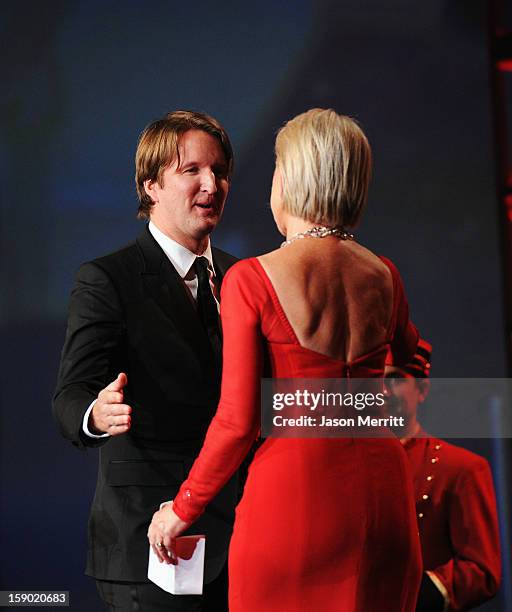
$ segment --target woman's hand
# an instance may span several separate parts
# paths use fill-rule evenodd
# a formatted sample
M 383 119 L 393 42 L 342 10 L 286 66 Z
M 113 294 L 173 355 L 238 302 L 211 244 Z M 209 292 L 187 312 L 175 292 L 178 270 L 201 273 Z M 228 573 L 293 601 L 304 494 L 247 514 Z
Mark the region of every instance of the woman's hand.
M 169 564 L 177 564 L 177 557 L 175 543 L 175 538 L 188 528 L 190 524 L 180 519 L 173 510 L 173 503 L 169 502 L 153 515 L 152 521 L 149 527 L 147 535 L 153 550 L 161 562 Z

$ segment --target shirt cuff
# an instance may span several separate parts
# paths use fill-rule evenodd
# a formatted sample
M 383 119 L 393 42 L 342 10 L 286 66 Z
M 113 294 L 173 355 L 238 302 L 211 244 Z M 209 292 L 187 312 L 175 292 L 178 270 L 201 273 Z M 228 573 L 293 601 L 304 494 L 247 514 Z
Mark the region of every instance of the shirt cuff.
M 447 612 L 449 609 L 450 601 L 448 592 L 445 586 L 435 573 L 427 570 L 426 573 L 432 581 L 433 583 L 440 592 L 443 597 L 444 601 L 444 605 L 443 612 Z
M 111 435 L 107 433 L 101 434 L 95 434 L 91 433 L 88 427 L 88 423 L 89 417 L 95 404 L 97 400 L 95 399 L 89 406 L 87 410 L 84 415 L 82 426 L 83 431 L 88 437 L 98 439 L 108 437 Z

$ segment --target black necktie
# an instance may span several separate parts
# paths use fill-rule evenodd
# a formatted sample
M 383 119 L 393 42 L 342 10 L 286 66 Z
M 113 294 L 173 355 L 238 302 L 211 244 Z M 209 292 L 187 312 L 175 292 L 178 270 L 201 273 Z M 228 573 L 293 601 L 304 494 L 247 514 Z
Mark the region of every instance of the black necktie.
M 220 372 L 221 366 L 222 347 L 221 342 L 221 332 L 217 304 L 213 295 L 210 283 L 208 269 L 209 263 L 206 257 L 201 256 L 196 258 L 195 262 L 196 272 L 198 280 L 197 299 L 198 311 L 208 335 L 213 352 L 216 369 Z

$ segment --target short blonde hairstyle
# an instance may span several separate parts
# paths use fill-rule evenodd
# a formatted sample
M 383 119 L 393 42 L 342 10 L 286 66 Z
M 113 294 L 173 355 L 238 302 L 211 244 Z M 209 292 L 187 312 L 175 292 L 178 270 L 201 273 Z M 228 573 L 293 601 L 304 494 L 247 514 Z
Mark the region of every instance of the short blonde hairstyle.
M 316 224 L 352 228 L 357 225 L 366 202 L 371 175 L 372 157 L 369 142 L 356 121 L 331 109 L 311 109 L 287 122 L 279 131 L 276 140 L 276 164 L 280 170 L 282 181 L 284 210 L 293 215 Z
M 147 180 L 155 181 L 162 186 L 162 176 L 165 169 L 177 159 L 179 164 L 180 160 L 179 151 L 179 141 L 182 134 L 190 130 L 201 130 L 211 135 L 219 141 L 225 156 L 228 173 L 228 181 L 232 178 L 234 160 L 232 147 L 226 131 L 216 119 L 204 113 L 184 110 L 177 110 L 169 113 L 159 120 L 155 121 L 146 127 L 140 137 L 137 148 L 135 160 L 136 171 L 135 176 L 136 188 L 139 200 L 138 219 L 149 219 L 153 203 L 149 195 L 145 192 L 144 183 Z

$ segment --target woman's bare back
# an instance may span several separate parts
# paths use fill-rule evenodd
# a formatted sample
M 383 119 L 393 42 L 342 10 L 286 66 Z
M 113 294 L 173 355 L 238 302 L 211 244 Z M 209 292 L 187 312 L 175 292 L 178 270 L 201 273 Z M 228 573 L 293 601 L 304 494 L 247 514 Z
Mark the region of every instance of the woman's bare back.
M 273 286 L 286 316 L 302 346 L 334 358 L 349 362 L 370 352 L 386 342 L 392 310 L 393 289 L 391 272 L 381 260 L 367 249 L 352 241 L 343 241 L 333 237 L 319 239 L 308 238 L 294 242 L 286 247 L 258 257 Z

